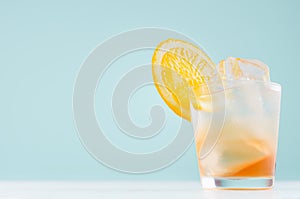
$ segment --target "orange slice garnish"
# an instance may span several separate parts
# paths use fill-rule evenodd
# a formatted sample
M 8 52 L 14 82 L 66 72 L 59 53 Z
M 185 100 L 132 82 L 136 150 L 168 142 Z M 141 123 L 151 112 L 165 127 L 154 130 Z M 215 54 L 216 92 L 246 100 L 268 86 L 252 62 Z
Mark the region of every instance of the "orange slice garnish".
M 190 121 L 190 108 L 189 89 L 194 87 L 197 92 L 202 92 L 203 89 L 198 89 L 201 87 L 205 88 L 204 84 L 212 78 L 216 73 L 215 65 L 205 52 L 193 44 L 181 40 L 169 39 L 160 43 L 155 50 L 152 59 L 152 74 L 155 85 L 159 93 L 165 102 L 176 114 L 185 119 Z

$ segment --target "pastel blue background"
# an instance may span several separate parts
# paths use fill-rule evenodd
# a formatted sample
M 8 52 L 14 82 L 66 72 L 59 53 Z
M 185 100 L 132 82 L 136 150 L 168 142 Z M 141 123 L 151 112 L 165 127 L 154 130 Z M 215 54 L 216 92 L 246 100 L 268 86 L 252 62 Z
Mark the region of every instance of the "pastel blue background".
M 46 2 L 29 0 L 30 1 L 1 1 L 0 6 L 0 122 L 0 155 L 1 159 L 0 170 L 0 180 L 11 179 L 22 179 L 26 180 L 39 179 L 103 179 L 114 180 L 118 179 L 199 180 L 194 146 L 190 147 L 186 154 L 170 167 L 153 173 L 142 175 L 134 175 L 117 172 L 100 164 L 85 151 L 80 142 L 74 126 L 72 111 L 72 94 L 74 81 L 81 65 L 92 49 L 111 36 L 123 31 L 145 26 L 170 28 L 181 32 L 194 39 L 203 46 L 215 62 L 230 56 L 260 59 L 270 66 L 272 80 L 281 84 L 283 88 L 277 172 L 277 179 L 300 179 L 300 164 L 299 145 L 300 141 L 299 124 L 300 100 L 299 87 L 300 67 L 299 63 L 300 29 L 300 1 L 257 1 L 210 1 L 130 1 L 50 1 Z M 141 111 L 131 103 L 131 113 L 138 124 L 147 124 L 148 110 Z M 160 102 L 159 96 L 155 93 L 144 103 L 150 107 L 150 101 Z M 130 61 L 135 64 L 135 56 L 126 60 L 126 67 L 130 67 Z M 134 98 L 137 102 L 143 99 L 142 91 Z M 115 77 L 116 73 L 108 73 L 107 79 Z M 163 146 L 167 137 L 156 143 Z M 133 151 L 142 148 L 137 144 Z M 126 141 L 123 147 L 129 147 Z

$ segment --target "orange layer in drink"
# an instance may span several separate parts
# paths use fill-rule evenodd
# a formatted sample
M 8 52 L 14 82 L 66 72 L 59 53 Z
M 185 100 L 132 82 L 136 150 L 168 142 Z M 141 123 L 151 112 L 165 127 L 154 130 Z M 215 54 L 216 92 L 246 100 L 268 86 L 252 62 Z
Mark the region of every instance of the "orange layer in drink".
M 274 151 L 270 147 L 270 143 L 262 140 L 250 139 L 246 141 L 242 139 L 240 140 L 235 140 L 225 141 L 221 138 L 220 142 L 216 145 L 214 150 L 207 156 L 203 160 L 198 159 L 198 163 L 200 171 L 203 176 L 210 175 L 208 176 L 223 177 L 266 177 L 274 175 L 275 165 L 275 158 Z M 196 149 L 198 154 L 200 154 L 201 146 L 203 144 L 202 140 L 196 138 Z
M 274 160 L 273 155 L 269 155 L 257 161 L 237 166 L 230 169 L 230 172 L 222 174 L 219 174 L 216 176 L 221 177 L 263 177 L 273 176 L 274 174 Z M 199 161 L 198 163 L 200 171 L 201 172 L 205 171 L 205 168 L 201 164 Z M 205 176 L 205 173 L 202 174 Z
M 241 169 L 234 173 L 229 176 L 236 177 L 256 177 L 269 176 L 273 176 L 274 172 L 274 155 L 269 155 L 255 162 L 249 164 L 243 165 L 240 166 Z

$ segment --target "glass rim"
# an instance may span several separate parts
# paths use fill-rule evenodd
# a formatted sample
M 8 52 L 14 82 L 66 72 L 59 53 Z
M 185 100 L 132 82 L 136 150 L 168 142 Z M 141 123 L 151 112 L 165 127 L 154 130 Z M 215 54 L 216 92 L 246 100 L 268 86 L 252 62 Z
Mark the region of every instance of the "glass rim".
M 227 91 L 228 90 L 243 87 L 246 83 L 246 85 L 251 84 L 258 84 L 264 85 L 271 89 L 272 90 L 277 92 L 281 92 L 281 85 L 278 83 L 270 81 L 256 80 L 224 80 L 220 81 L 222 82 L 221 84 L 217 82 L 211 82 L 199 84 L 201 89 L 201 87 L 204 87 L 211 89 L 209 88 L 214 88 L 214 86 L 222 86 L 215 89 L 212 90 L 214 91 L 209 91 L 209 93 L 201 93 L 202 97 L 203 96 L 211 95 Z M 191 87 L 189 88 L 190 92 L 194 93 L 193 88 L 195 87 Z M 224 86 L 224 82 L 226 84 L 226 82 L 230 84 L 225 85 Z
M 239 82 L 248 83 L 263 84 L 268 85 L 270 88 L 278 90 L 279 89 L 281 89 L 281 85 L 278 83 L 270 81 L 256 80 L 222 80 L 222 82 Z M 239 87 L 239 85 L 238 85 L 234 87 Z M 229 89 L 231 88 L 230 86 Z

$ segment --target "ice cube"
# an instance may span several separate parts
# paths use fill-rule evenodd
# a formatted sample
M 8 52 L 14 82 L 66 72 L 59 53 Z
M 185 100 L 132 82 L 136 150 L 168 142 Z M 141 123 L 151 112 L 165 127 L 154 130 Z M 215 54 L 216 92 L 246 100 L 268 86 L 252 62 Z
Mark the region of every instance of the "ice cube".
M 270 81 L 269 70 L 268 66 L 262 62 L 258 60 L 252 59 L 246 59 L 230 57 L 225 60 L 220 61 L 218 65 L 217 64 L 217 69 L 222 79 L 231 80 L 253 80 Z

